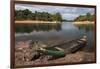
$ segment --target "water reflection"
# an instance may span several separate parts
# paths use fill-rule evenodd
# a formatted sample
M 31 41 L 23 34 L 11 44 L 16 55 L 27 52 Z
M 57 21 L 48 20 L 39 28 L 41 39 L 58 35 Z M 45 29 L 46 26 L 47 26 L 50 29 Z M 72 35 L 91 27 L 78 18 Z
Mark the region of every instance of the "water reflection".
M 38 31 L 36 32 L 41 31 L 46 31 L 55 30 L 57 31 L 61 30 L 61 24 L 57 23 L 51 23 L 53 24 L 47 23 L 49 24 L 45 24 L 41 23 L 43 24 L 15 24 L 15 28 L 16 32 L 25 33 L 25 32 L 29 33 L 33 31 Z
M 65 41 L 70 40 L 81 38 L 84 34 L 85 32 L 86 34 L 86 35 L 88 38 L 88 46 L 85 47 L 85 51 L 93 51 L 94 47 L 94 24 L 84 25 L 75 25 L 71 22 L 63 22 L 60 24 L 56 23 L 58 24 L 16 24 L 16 32 L 15 37 L 16 35 L 16 41 L 21 41 L 34 40 L 38 40 L 46 42 L 50 42 L 48 41 L 52 42 L 51 44 L 56 42 L 60 40 L 67 40 Z
M 82 24 L 78 24 L 74 26 L 78 27 L 78 29 L 81 29 L 79 30 L 83 29 L 87 32 L 94 30 L 94 24 L 86 24 L 80 25 Z

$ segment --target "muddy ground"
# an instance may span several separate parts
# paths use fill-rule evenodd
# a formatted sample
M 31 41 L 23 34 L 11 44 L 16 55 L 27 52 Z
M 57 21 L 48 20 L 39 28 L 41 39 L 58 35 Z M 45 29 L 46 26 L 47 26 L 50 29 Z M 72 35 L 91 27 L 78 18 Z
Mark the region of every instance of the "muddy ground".
M 48 64 L 52 64 L 67 63 L 73 63 L 88 62 L 94 62 L 95 60 L 95 53 L 93 52 L 87 52 L 80 50 L 82 51 L 78 51 L 74 53 L 66 54 L 66 56 L 64 57 L 59 58 L 52 60 L 48 60 L 48 56 L 46 55 L 44 55 L 39 58 L 35 60 L 31 60 L 34 55 L 36 48 L 37 50 L 37 45 L 34 43 L 32 46 L 30 42 L 32 41 L 19 41 L 21 42 L 16 42 L 15 49 L 15 66 L 19 66 L 30 65 L 39 65 L 43 64 L 41 65 L 45 64 L 43 65 Z M 39 42 L 38 45 L 38 47 L 40 47 L 44 45 L 48 45 L 48 44 L 41 42 Z M 49 42 L 49 44 L 53 44 L 51 43 Z

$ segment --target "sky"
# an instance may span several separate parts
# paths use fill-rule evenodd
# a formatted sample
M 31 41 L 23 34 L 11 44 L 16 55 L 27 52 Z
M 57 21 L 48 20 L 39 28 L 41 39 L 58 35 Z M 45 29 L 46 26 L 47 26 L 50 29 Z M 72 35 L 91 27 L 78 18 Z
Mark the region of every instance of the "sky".
M 28 4 L 15 4 L 15 9 L 17 10 L 21 10 L 28 9 L 33 12 L 37 11 L 40 12 L 47 12 L 53 14 L 59 12 L 62 16 L 63 19 L 69 20 L 73 20 L 74 19 L 80 15 L 84 15 L 89 12 L 89 13 L 94 14 L 94 10 L 95 12 L 94 8 L 88 8 L 80 7 L 76 7 L 62 6 L 58 6 L 44 5 L 36 5 L 32 4 L 34 5 L 30 4 L 32 5 Z

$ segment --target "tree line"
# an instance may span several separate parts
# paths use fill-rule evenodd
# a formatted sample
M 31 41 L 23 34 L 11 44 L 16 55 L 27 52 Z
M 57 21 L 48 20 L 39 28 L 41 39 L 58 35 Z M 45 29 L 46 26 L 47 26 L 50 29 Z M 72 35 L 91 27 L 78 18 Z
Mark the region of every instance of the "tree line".
M 88 14 L 84 15 L 81 15 L 78 17 L 73 20 L 75 21 L 95 21 L 95 14 L 86 13 Z
M 54 14 L 53 14 L 46 12 L 41 12 L 35 11 L 34 13 L 28 9 L 23 9 L 25 10 L 15 10 L 15 20 L 33 20 L 46 21 L 61 21 L 62 19 L 62 17 L 60 13 L 58 12 Z M 51 10 L 52 10 L 52 9 L 51 8 Z

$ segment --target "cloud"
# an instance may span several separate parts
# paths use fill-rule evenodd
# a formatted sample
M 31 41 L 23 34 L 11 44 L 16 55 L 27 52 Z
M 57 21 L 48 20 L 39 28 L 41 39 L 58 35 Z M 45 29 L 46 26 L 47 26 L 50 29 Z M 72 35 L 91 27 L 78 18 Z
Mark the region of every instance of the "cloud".
M 48 12 L 53 14 L 58 12 L 62 15 L 63 19 L 73 20 L 74 19 L 78 16 L 80 15 L 84 15 L 89 12 L 89 13 L 94 14 L 94 8 L 89 8 L 79 7 L 75 7 L 61 6 L 57 6 L 43 5 L 36 5 L 22 4 L 16 4 L 15 7 L 16 10 L 20 10 L 21 8 L 21 10 L 28 9 L 32 11 L 33 12 L 37 11 L 42 12 Z
M 67 20 L 72 20 L 79 16 L 78 14 L 74 14 L 66 13 L 67 14 L 62 14 L 62 17 Z

